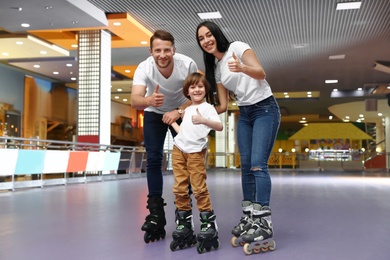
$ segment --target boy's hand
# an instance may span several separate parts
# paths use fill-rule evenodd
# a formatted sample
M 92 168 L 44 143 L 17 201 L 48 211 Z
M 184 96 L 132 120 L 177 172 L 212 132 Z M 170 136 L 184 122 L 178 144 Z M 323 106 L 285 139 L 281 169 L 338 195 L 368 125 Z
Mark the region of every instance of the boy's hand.
M 202 124 L 204 119 L 198 109 L 198 107 L 196 110 L 197 114 L 192 116 L 192 123 L 196 125 L 198 124 Z

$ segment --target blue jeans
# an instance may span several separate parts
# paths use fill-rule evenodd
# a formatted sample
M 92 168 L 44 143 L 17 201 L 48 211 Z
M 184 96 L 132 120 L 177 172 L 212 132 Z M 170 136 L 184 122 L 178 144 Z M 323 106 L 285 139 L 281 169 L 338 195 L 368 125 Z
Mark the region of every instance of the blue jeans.
M 163 115 L 152 112 L 144 111 L 144 142 L 147 155 L 147 167 L 146 172 L 148 188 L 148 197 L 161 197 L 163 192 L 163 178 L 162 171 L 163 151 L 164 143 L 166 135 L 168 128 L 169 128 L 173 137 L 175 137 L 176 133 L 172 127 L 162 122 Z
M 268 168 L 268 160 L 274 144 L 279 127 L 280 121 L 280 110 L 275 98 L 272 96 L 255 104 L 247 106 L 240 106 L 240 115 L 238 120 L 237 133 L 238 146 L 240 152 L 242 179 L 242 188 L 244 200 L 258 203 L 264 206 L 269 206 L 270 202 L 271 188 L 271 180 Z

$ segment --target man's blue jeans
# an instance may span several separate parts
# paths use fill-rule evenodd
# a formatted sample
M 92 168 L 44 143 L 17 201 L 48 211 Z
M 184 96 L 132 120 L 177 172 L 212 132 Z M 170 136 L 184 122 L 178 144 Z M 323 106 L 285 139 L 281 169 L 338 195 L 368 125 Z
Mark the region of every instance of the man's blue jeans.
M 280 110 L 275 98 L 272 96 L 253 105 L 245 106 L 240 106 L 240 115 L 238 120 L 237 133 L 238 146 L 240 152 L 242 179 L 242 187 L 244 200 L 259 203 L 264 206 L 269 206 L 271 191 L 271 180 L 268 169 L 268 160 L 274 144 L 280 123 Z
M 163 150 L 167 129 L 169 128 L 171 132 L 173 137 L 175 137 L 176 133 L 173 128 L 162 122 L 163 114 L 159 114 L 152 112 L 144 111 L 144 142 L 147 155 L 147 169 L 146 169 L 148 189 L 148 197 L 161 197 L 163 192 L 163 179 L 162 172 Z

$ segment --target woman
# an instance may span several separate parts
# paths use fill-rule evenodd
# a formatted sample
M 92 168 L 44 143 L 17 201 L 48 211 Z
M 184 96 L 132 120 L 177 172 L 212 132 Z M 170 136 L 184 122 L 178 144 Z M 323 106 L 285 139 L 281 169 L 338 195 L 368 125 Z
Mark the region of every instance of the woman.
M 242 241 L 250 243 L 260 239 L 264 242 L 262 246 L 266 249 L 274 249 L 273 233 L 270 204 L 271 186 L 271 180 L 268 169 L 268 160 L 273 147 L 280 123 L 280 114 L 279 107 L 265 78 L 266 75 L 256 55 L 249 45 L 240 41 L 229 42 L 219 27 L 214 22 L 206 21 L 197 26 L 197 41 L 203 53 L 206 71 L 206 77 L 210 84 L 212 89 L 208 100 L 215 105 L 218 113 L 226 112 L 228 104 L 228 92 L 233 93 L 240 110 L 237 129 L 237 137 L 241 160 L 242 186 L 243 195 L 242 208 L 244 214 L 239 224 L 232 229 L 233 238 L 232 242 L 235 246 Z M 267 241 L 272 241 L 265 247 Z

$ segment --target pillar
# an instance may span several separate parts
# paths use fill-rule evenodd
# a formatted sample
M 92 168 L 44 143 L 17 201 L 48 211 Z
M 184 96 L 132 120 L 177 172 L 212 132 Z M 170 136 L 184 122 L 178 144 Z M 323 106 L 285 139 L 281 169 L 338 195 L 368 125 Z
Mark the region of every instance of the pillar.
M 78 118 L 77 138 L 78 142 L 86 142 L 104 144 L 110 145 L 111 132 L 110 120 L 111 112 L 111 35 L 103 30 L 87 30 L 80 31 L 78 40 L 79 50 L 78 56 L 79 66 L 78 91 Z

